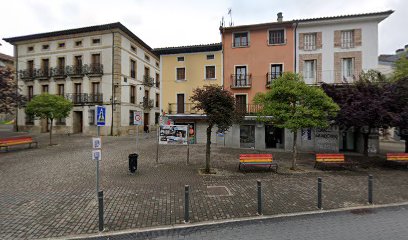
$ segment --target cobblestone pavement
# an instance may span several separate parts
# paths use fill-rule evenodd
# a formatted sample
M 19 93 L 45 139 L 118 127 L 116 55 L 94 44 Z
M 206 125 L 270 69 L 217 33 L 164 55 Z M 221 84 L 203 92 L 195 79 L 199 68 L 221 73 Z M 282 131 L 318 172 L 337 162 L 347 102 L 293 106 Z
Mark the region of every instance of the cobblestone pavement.
M 89 240 L 132 240 L 136 239 L 141 240 L 180 239 L 199 240 L 212 239 L 235 240 L 259 239 L 262 240 L 268 239 L 279 240 L 302 240 L 306 239 L 321 240 L 342 240 L 346 239 L 351 240 L 355 239 L 362 240 L 396 240 L 407 239 L 408 233 L 408 206 L 398 207 L 379 209 L 370 209 L 347 211 L 342 212 L 307 215 L 288 217 L 227 223 L 176 229 L 109 236 L 90 238 L 85 238 Z
M 328 209 L 365 205 L 367 200 L 367 174 L 374 174 L 374 203 L 390 203 L 408 201 L 407 169 L 398 168 L 384 168 L 374 165 L 368 168 L 358 168 L 352 171 L 346 170 L 337 170 L 323 171 L 313 169 L 313 154 L 302 154 L 298 165 L 303 170 L 293 174 L 288 170 L 290 154 L 280 152 L 274 153 L 274 157 L 280 165 L 280 173 L 258 171 L 238 172 L 239 153 L 258 152 L 253 150 L 230 149 L 213 146 L 212 165 L 218 170 L 216 175 L 206 176 L 200 175 L 198 171 L 204 165 L 205 145 L 190 145 L 190 165 L 186 164 L 187 146 L 160 146 L 159 161 L 156 165 L 156 145 L 154 133 L 140 137 L 139 168 L 136 175 L 128 174 L 128 154 L 135 151 L 136 137 L 103 137 L 103 146 L 101 168 L 101 188 L 104 192 L 105 218 L 105 230 L 110 231 L 181 224 L 183 223 L 183 211 L 184 185 L 189 184 L 191 188 L 190 216 L 193 223 L 206 221 L 256 216 L 256 180 L 260 179 L 264 189 L 264 215 L 316 210 L 316 177 L 323 177 L 323 208 Z M 18 147 L 8 153 L 0 153 L 0 239 L 27 239 L 50 238 L 98 232 L 96 191 L 95 186 L 95 163 L 91 159 L 91 136 L 74 135 L 68 136 L 56 136 L 54 141 L 60 144 L 52 147 L 47 145 L 48 135 L 43 133 L 37 137 L 40 143 L 38 149 L 26 149 Z M 213 192 L 212 186 L 226 187 Z

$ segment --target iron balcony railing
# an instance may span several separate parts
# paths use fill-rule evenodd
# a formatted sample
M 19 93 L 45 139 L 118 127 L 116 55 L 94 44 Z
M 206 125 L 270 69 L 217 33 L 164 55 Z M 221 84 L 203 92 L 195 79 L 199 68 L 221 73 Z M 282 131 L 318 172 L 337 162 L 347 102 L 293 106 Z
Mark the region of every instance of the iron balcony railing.
M 282 76 L 283 73 L 281 72 L 268 72 L 266 75 L 266 86 L 268 87 L 272 84 L 273 80 L 277 79 L 278 77 Z
M 255 115 L 261 111 L 262 111 L 262 106 L 258 104 L 243 104 L 237 103 L 236 105 L 236 109 L 238 113 L 244 115 L 248 116 Z
M 35 68 L 31 69 L 19 70 L 20 77 L 22 80 L 29 81 L 36 79 L 46 79 L 50 78 L 51 74 L 49 73 L 51 72 L 49 68 L 42 68 L 38 69 Z
M 74 105 L 89 105 L 103 102 L 103 94 L 101 93 L 94 94 L 84 93 L 67 93 L 66 95 L 65 93 L 65 98 L 71 100 Z
M 170 103 L 169 102 L 168 107 L 169 114 L 199 114 L 200 112 L 195 109 L 196 104 L 192 103 L 186 103 L 182 104 L 174 103 Z
M 26 81 L 30 81 L 34 79 L 35 77 L 35 70 L 33 69 L 27 69 L 23 70 L 20 70 L 19 73 L 21 79 Z
M 103 64 L 92 64 L 88 65 L 75 65 L 62 67 L 46 68 L 34 69 L 36 68 L 30 69 L 20 70 L 19 72 L 21 80 L 30 81 L 36 79 L 49 79 L 50 77 L 59 78 L 64 78 L 67 76 L 73 76 L 94 75 L 92 76 L 99 75 L 103 75 Z
M 51 75 L 55 78 L 65 78 L 66 76 L 66 72 L 65 67 L 54 67 L 56 68 L 51 68 Z
M 148 86 L 146 87 L 150 87 L 154 86 L 154 78 L 153 78 L 148 75 L 144 75 L 143 78 L 143 85 Z
M 147 97 L 143 97 L 143 108 L 146 109 L 150 109 L 154 107 L 154 100 L 150 99 Z
M 238 74 L 236 75 L 231 75 L 231 88 L 250 88 L 251 86 L 251 75 L 245 74 Z
M 87 74 L 94 75 L 103 75 L 103 66 L 102 64 L 92 63 L 94 64 L 90 64 L 87 70 Z

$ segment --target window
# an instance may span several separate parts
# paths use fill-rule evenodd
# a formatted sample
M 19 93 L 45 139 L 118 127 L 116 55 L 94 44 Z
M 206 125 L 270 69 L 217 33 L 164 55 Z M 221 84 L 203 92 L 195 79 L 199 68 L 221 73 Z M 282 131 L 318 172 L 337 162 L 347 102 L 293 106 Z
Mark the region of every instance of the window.
M 160 117 L 160 113 L 155 113 L 155 124 L 159 124 Z
M 33 92 L 33 86 L 28 86 L 27 93 L 27 100 L 30 101 L 32 101 L 30 100 L 34 97 Z
M 184 110 L 185 106 L 185 95 L 183 94 L 177 94 L 177 114 L 183 114 L 185 109 Z
M 182 62 L 180 61 L 184 61 L 184 57 L 177 57 L 177 61 Z
M 341 47 L 344 48 L 353 48 L 354 46 L 354 31 L 352 30 L 348 30 L 350 31 L 341 31 Z
M 176 68 L 176 80 L 185 80 L 185 68 Z
M 146 54 L 145 55 L 145 59 L 146 61 L 150 61 L 150 57 Z
M 233 47 L 247 47 L 249 45 L 248 36 L 248 32 L 245 32 L 241 33 L 234 33 L 233 36 L 234 36 L 233 41 Z
M 136 91 L 136 87 L 134 86 L 130 86 L 130 103 L 131 103 L 135 104 L 136 102 L 136 97 L 135 99 Z
M 59 43 L 58 44 L 58 48 L 64 48 L 65 47 L 65 43 L 63 42 Z
M 156 67 L 160 68 L 159 67 L 159 62 L 156 61 Z
M 236 66 L 235 69 L 235 75 L 233 85 L 235 87 L 245 87 L 249 86 L 249 81 L 247 73 L 247 67 L 245 66 Z
M 135 78 L 136 74 L 136 70 L 135 72 L 136 66 L 136 62 L 134 60 L 130 60 L 130 74 L 131 78 Z
M 79 41 L 75 41 L 75 46 L 78 47 L 82 46 L 82 40 L 77 40 Z
M 156 102 L 155 100 L 155 105 L 158 109 L 159 105 L 160 97 L 158 93 L 156 93 L 156 100 L 155 98 Z
M 99 38 L 94 38 L 96 39 L 92 39 L 92 44 L 100 44 L 101 43 L 101 39 Z
M 157 72 L 156 74 L 156 87 L 159 88 L 160 86 L 160 76 Z
M 275 79 L 281 76 L 283 71 L 283 65 L 281 64 L 271 64 L 271 67 L 270 80 Z
M 92 54 L 91 59 L 92 64 L 95 65 L 100 65 L 100 54 Z
M 34 123 L 34 116 L 32 115 L 26 114 L 25 119 L 25 124 L 28 125 L 33 125 Z
M 56 125 L 66 125 L 66 118 L 57 118 L 56 121 Z
M 281 30 L 269 30 L 269 44 L 284 44 L 285 42 L 285 33 L 284 29 L 279 29 Z
M 48 85 L 42 85 L 42 93 L 48 93 L 49 88 Z
M 214 58 L 214 54 L 211 54 L 206 56 L 207 58 L 207 60 L 213 60 Z
M 303 73 L 304 79 L 306 83 L 315 83 L 316 81 L 316 60 L 307 60 L 305 61 L 304 62 L 304 66 Z
M 63 96 L 64 96 L 65 91 L 64 86 L 65 88 L 64 84 L 58 84 L 57 89 L 58 87 L 58 95 Z
M 82 56 L 75 56 L 74 59 L 74 64 L 77 68 L 78 67 L 82 66 Z
M 74 87 L 75 94 L 81 94 L 82 92 L 82 90 L 81 83 L 76 83 L 75 82 Z
M 45 77 L 49 76 L 49 59 L 42 59 L 41 68 L 42 72 L 42 76 L 46 76 Z
M 206 66 L 205 69 L 205 79 L 213 79 L 217 78 L 215 76 L 215 66 Z
M 99 94 L 100 92 L 100 83 L 98 82 L 93 82 L 92 85 L 92 94 Z
M 47 44 L 43 45 L 42 46 L 42 50 L 49 50 L 49 45 Z
M 131 51 L 136 52 L 137 52 L 137 50 L 135 46 L 131 45 Z
M 135 111 L 131 110 L 129 112 L 129 125 L 134 125 L 134 112 Z
M 315 50 L 316 48 L 316 33 L 312 33 L 308 34 L 304 34 L 304 50 Z
M 33 46 L 29 46 L 28 48 L 27 46 L 27 51 L 30 52 L 34 51 L 34 47 Z
M 65 67 L 65 58 L 63 57 L 59 57 L 57 60 L 57 66 L 59 70 L 63 70 Z
M 354 76 L 354 63 L 353 58 L 345 58 L 343 59 L 342 60 L 342 76 L 344 81 L 348 81 L 353 80 Z
M 90 109 L 88 113 L 89 113 L 88 117 L 89 123 L 89 125 L 94 125 L 95 123 L 95 111 L 94 109 Z

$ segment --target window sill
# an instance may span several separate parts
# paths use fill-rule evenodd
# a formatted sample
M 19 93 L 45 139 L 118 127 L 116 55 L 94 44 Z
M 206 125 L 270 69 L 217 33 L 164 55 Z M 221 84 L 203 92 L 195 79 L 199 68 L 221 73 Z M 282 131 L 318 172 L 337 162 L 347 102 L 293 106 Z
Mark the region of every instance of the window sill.
M 235 48 L 249 48 L 249 45 L 246 45 L 242 46 L 232 46 L 233 50 Z
M 176 79 L 175 82 L 186 82 L 188 80 L 184 79 Z
M 266 45 L 271 46 L 280 46 L 288 44 L 285 42 L 284 43 L 280 43 L 272 44 L 269 43 Z
M 208 81 L 217 80 L 217 78 L 206 78 L 203 80 Z

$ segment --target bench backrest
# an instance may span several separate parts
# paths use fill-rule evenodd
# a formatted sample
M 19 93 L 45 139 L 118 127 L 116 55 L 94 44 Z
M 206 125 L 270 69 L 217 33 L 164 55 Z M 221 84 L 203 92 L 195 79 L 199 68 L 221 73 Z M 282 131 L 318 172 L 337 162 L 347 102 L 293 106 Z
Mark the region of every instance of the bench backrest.
M 272 154 L 240 154 L 240 162 L 271 162 L 273 161 L 273 157 Z
M 345 160 L 344 154 L 316 154 L 316 161 L 319 162 L 344 162 Z
M 408 161 L 408 153 L 387 153 L 387 160 L 390 161 Z
M 16 144 L 21 143 L 26 143 L 33 142 L 33 141 L 32 137 L 26 136 L 24 137 L 16 137 L 10 138 L 0 139 L 0 145 Z

